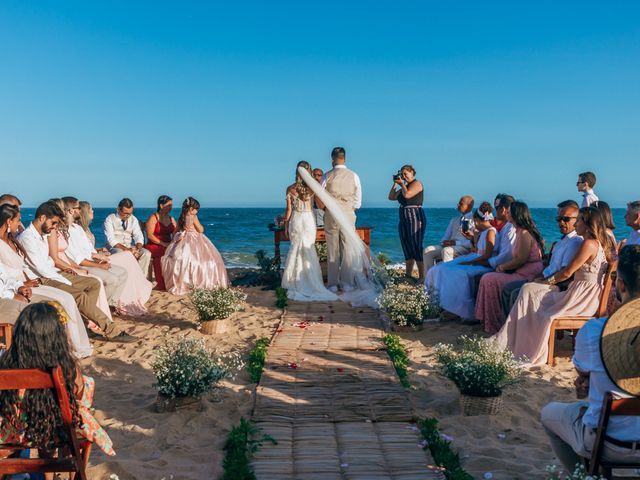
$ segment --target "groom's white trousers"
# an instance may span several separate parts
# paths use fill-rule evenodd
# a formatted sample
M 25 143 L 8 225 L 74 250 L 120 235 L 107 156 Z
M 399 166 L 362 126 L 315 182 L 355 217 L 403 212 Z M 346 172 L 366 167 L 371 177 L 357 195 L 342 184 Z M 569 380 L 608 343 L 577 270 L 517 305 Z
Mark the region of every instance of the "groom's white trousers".
M 329 211 L 325 211 L 324 225 L 327 248 L 327 286 L 341 286 L 348 285 L 352 277 L 341 274 L 341 267 L 342 253 L 345 248 L 345 237 L 339 226 Z M 351 228 L 355 229 L 356 219 L 355 212 L 342 210 L 350 223 Z

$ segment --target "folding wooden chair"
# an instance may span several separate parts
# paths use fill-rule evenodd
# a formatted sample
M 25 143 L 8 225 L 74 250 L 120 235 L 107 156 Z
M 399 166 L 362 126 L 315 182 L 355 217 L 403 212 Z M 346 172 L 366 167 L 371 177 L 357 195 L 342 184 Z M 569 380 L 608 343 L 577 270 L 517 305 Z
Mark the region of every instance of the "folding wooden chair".
M 13 325 L 8 323 L 0 323 L 0 343 L 4 344 L 7 350 L 11 345 L 12 336 L 13 330 Z
M 577 331 L 589 320 L 602 317 L 606 315 L 609 297 L 613 283 L 613 274 L 617 269 L 617 260 L 609 262 L 606 273 L 603 288 L 599 300 L 599 305 L 595 316 L 571 316 L 555 318 L 551 323 L 548 342 L 548 353 L 547 364 L 550 366 L 555 366 L 555 349 L 556 331 L 563 330 L 568 330 Z
M 613 468 L 626 469 L 640 469 L 640 462 L 630 463 L 625 463 L 607 462 L 603 461 L 602 456 L 605 441 L 611 441 L 606 434 L 608 423 L 611 416 L 640 416 L 640 397 L 620 399 L 614 399 L 611 392 L 607 392 L 604 398 L 598 426 L 596 434 L 596 438 L 591 457 L 587 462 L 588 473 L 591 475 L 599 474 L 600 469 L 607 480 L 611 478 Z M 638 432 L 639 437 L 636 448 L 640 449 L 640 432 Z M 631 478 L 640 478 L 637 476 Z
M 58 472 L 65 472 L 76 473 L 79 480 L 87 480 L 86 471 L 92 443 L 86 440 L 77 438 L 75 429 L 73 425 L 69 396 L 65 385 L 61 367 L 55 367 L 51 373 L 36 369 L 14 369 L 0 370 L 0 390 L 41 389 L 49 389 L 53 390 L 58 402 L 62 417 L 65 440 L 58 448 L 59 456 L 65 450 L 69 451 L 69 455 L 58 458 L 31 458 L 25 459 L 12 457 L 0 459 L 0 477 L 4 474 Z M 16 454 L 29 448 L 21 445 L 0 444 L 0 450 L 9 450 Z

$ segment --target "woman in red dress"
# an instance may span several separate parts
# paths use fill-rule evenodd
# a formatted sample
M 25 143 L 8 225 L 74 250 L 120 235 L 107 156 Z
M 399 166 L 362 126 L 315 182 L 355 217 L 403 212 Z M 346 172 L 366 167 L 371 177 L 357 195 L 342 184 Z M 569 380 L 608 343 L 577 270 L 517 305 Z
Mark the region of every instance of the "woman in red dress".
M 172 235 L 176 228 L 176 221 L 171 215 L 172 205 L 173 207 L 172 198 L 166 195 L 161 195 L 157 201 L 157 211 L 150 216 L 146 223 L 147 243 L 144 247 L 151 252 L 155 278 L 157 283 L 154 289 L 162 291 L 166 291 L 164 279 L 162 273 L 161 259 L 165 252 L 167 247 L 171 241 Z

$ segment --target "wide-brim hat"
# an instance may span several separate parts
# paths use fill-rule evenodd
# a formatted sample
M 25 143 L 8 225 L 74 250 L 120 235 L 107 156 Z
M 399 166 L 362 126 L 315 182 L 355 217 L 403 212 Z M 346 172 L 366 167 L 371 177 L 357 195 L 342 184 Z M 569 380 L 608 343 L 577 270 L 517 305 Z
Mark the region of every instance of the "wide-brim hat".
M 620 307 L 605 323 L 600 342 L 602 360 L 606 371 L 613 382 L 623 391 L 634 396 L 640 396 L 640 299 L 636 299 Z

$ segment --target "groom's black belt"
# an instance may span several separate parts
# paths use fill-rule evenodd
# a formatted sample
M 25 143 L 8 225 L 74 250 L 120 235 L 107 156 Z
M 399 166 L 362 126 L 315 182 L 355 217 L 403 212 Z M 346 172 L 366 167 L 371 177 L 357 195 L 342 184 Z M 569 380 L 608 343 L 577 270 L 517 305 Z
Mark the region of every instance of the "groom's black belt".
M 622 448 L 633 449 L 640 447 L 640 442 L 634 442 L 624 441 L 618 440 L 607 435 L 605 435 L 605 441 L 612 444 Z

